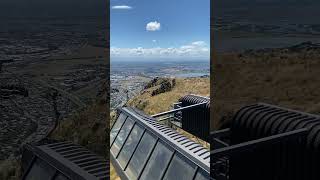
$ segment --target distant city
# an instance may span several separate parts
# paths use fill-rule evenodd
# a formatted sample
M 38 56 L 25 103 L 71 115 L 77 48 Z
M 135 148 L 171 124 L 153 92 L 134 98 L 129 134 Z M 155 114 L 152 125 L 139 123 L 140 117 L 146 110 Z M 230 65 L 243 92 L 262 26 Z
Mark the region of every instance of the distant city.
M 138 94 L 144 87 L 145 84 L 151 80 L 156 77 L 186 78 L 195 77 L 207 77 L 210 75 L 210 71 L 209 60 L 191 60 L 187 61 L 167 60 L 157 60 L 151 59 L 153 60 L 138 61 L 140 60 L 129 61 L 111 61 L 111 70 L 110 74 L 111 80 L 111 107 L 112 109 L 116 108 L 125 104 L 127 100 Z
M 103 59 L 105 54 L 104 50 L 106 45 L 105 32 L 106 25 L 101 23 L 101 19 L 87 17 L 69 19 L 63 18 L 51 18 L 47 19 L 37 18 L 10 18 L 1 20 L 0 39 L 0 115 L 0 160 L 6 159 L 18 151 L 22 144 L 29 142 L 37 142 L 46 136 L 53 127 L 56 120 L 61 120 L 67 117 L 80 108 L 82 108 L 94 100 L 96 95 L 106 78 L 107 70 L 108 66 Z

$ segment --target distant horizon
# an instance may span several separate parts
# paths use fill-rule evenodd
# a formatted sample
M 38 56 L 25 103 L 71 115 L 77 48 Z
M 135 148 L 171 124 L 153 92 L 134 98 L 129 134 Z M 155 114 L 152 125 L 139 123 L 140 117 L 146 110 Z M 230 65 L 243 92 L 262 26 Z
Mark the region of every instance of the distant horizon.
M 183 0 L 142 0 L 138 1 L 120 0 L 118 1 L 111 1 L 110 10 L 111 14 L 110 21 L 110 52 L 111 60 L 122 58 L 131 58 L 160 59 L 164 58 L 173 59 L 198 59 L 196 58 L 206 59 L 210 59 L 210 0 L 205 0 L 200 2 L 196 0 L 191 0 L 187 2 Z
M 125 58 L 110 58 L 110 62 L 151 62 L 149 63 L 158 62 L 191 62 L 209 62 L 210 60 L 211 59 L 203 58 L 179 58 L 181 59 L 175 58 L 142 58 L 139 59 L 135 58 L 127 57 Z

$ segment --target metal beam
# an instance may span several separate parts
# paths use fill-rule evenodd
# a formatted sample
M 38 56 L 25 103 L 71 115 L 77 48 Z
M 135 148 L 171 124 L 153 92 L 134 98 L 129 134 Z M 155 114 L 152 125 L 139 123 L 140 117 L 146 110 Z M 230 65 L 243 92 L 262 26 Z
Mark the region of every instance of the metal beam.
M 227 129 L 224 129 L 216 131 L 210 132 L 210 138 L 212 139 L 217 138 L 226 137 L 230 135 L 230 128 L 225 128 Z
M 210 152 L 212 158 L 218 158 L 229 155 L 246 151 L 255 148 L 280 142 L 287 139 L 291 139 L 305 136 L 307 134 L 308 130 L 309 129 L 304 128 L 288 132 L 275 135 L 259 139 L 246 142 L 230 146 L 223 148 L 217 149 Z
M 169 119 L 175 118 L 173 116 L 169 116 L 158 120 L 158 122 L 165 121 Z
M 213 138 L 211 142 L 213 144 L 211 146 L 215 149 L 224 148 L 222 147 L 226 147 L 230 146 L 226 143 L 216 138 Z

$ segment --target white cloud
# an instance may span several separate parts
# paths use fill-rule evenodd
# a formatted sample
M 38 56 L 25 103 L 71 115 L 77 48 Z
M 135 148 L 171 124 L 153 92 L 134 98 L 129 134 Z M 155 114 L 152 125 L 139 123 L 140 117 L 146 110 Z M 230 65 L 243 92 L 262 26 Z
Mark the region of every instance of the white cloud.
M 208 47 L 206 43 L 202 41 L 197 41 L 178 47 L 160 48 L 162 47 L 146 48 L 141 47 L 135 48 L 121 48 L 111 47 L 110 52 L 112 57 L 132 58 L 135 57 L 156 58 L 182 58 L 180 57 L 187 58 L 209 58 L 210 56 L 210 47 Z
M 207 44 L 203 41 L 196 41 L 192 43 L 192 45 L 199 46 L 204 46 Z
M 157 41 L 156 40 L 152 40 L 152 42 L 156 43 Z
M 132 9 L 132 7 L 131 6 L 123 5 L 118 5 L 116 6 L 112 6 L 112 9 Z
M 155 21 L 153 22 L 149 22 L 146 26 L 146 30 L 149 31 L 155 31 L 160 30 L 161 26 L 161 24 L 159 22 Z

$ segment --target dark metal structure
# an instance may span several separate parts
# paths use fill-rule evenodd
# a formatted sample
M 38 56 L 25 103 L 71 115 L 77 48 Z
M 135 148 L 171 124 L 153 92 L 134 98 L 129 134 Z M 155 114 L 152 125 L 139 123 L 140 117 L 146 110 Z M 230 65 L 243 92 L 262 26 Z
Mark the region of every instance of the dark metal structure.
M 205 141 L 209 142 L 210 122 L 210 98 L 192 94 L 191 95 L 187 95 L 179 99 L 179 102 L 173 105 L 174 109 L 170 111 L 160 113 L 152 116 L 156 118 L 160 121 L 170 120 L 170 124 L 171 123 L 189 133 Z
M 51 140 L 46 141 L 48 142 L 42 144 L 36 145 L 26 145 L 23 151 L 22 158 L 22 164 L 23 180 L 105 180 L 109 179 L 109 162 L 101 157 L 100 157 L 81 146 L 74 144 L 70 142 L 59 142 Z
M 209 179 L 210 163 L 210 153 L 206 148 L 174 130 L 152 117 L 146 115 L 142 112 L 134 108 L 125 107 L 119 109 L 118 117 L 111 130 L 110 135 L 110 153 L 111 161 L 121 179 L 140 179 L 147 180 L 151 179 L 155 180 L 160 179 L 165 179 L 171 180 L 179 179 L 189 180 L 197 179 L 195 180 Z M 163 116 L 163 114 L 159 114 L 155 116 Z
M 182 97 L 179 101 L 181 102 L 180 107 L 186 107 L 192 105 L 199 104 L 203 103 L 203 105 L 190 109 L 186 111 L 182 111 L 181 115 L 182 121 L 182 129 L 208 142 L 209 142 L 210 122 L 210 99 L 206 97 L 195 95 L 189 95 Z
M 320 166 L 320 116 L 292 110 L 262 103 L 242 107 L 233 117 L 230 129 L 226 129 L 210 133 L 212 151 L 211 149 L 211 174 L 214 179 L 237 179 L 281 180 L 313 180 L 320 179 L 320 174 L 318 170 Z

